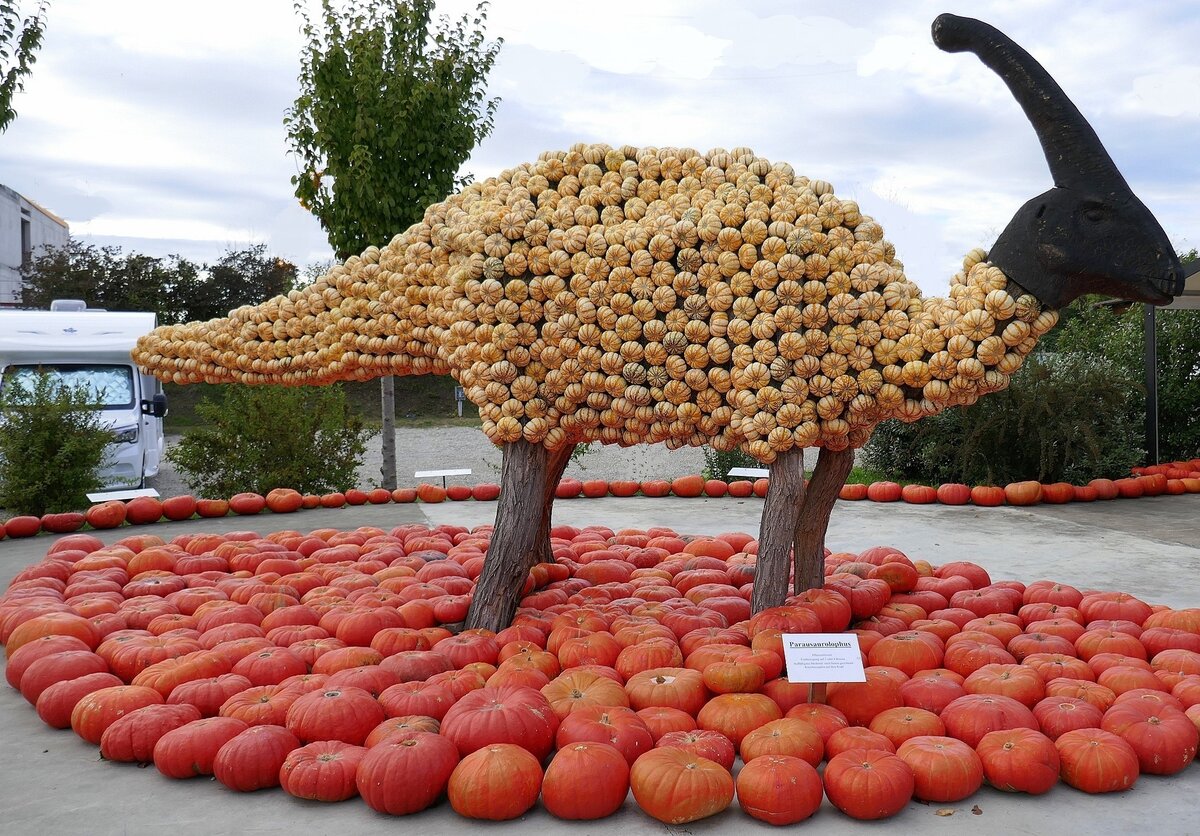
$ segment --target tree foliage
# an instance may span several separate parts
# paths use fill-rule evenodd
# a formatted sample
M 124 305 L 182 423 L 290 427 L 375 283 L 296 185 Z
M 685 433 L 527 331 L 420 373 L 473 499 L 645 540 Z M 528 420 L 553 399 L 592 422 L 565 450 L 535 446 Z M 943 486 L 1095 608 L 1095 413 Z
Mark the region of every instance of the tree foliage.
M 50 0 L 38 0 L 34 13 L 22 19 L 18 4 L 9 0 L 0 0 L 0 132 L 5 131 L 17 115 L 12 105 L 13 97 L 24 88 L 24 79 L 30 74 L 43 37 Z
M 265 244 L 257 244 L 238 250 L 228 250 L 215 262 L 207 266 L 204 276 L 196 278 L 187 290 L 187 315 L 184 321 L 203 320 L 227 315 L 229 311 L 242 305 L 253 304 L 286 293 L 294 287 L 297 277 L 297 267 L 286 260 L 269 255 Z
M 85 508 L 89 504 L 86 494 L 102 487 L 100 472 L 107 460 L 108 445 L 112 442 L 112 433 L 101 421 L 86 389 L 59 385 L 48 375 L 42 374 L 33 387 L 5 386 L 0 395 L 0 506 L 13 513 L 39 515 Z
M 54 299 L 71 298 L 86 300 L 91 306 L 114 310 L 156 311 L 161 324 L 176 323 L 222 316 L 240 305 L 253 304 L 291 289 L 296 279 L 296 268 L 285 260 L 269 256 L 264 244 L 226 252 L 213 265 L 200 265 L 176 255 L 160 258 L 134 253 L 124 254 L 118 246 L 100 247 L 71 239 L 66 246 L 42 251 L 22 267 L 22 305 L 46 309 Z
M 434 0 L 351 0 L 344 4 L 322 0 L 322 16 L 314 23 L 301 2 L 295 3 L 306 42 L 301 58 L 300 94 L 284 120 L 301 171 L 292 179 L 298 199 L 320 220 L 338 257 L 344 259 L 372 245 L 381 245 L 420 219 L 425 208 L 464 184 L 457 173 L 476 145 L 491 132 L 497 100 L 485 98 L 485 82 L 501 43 L 486 41 L 482 28 L 486 18 L 486 4 L 454 21 L 444 16 L 433 23 Z

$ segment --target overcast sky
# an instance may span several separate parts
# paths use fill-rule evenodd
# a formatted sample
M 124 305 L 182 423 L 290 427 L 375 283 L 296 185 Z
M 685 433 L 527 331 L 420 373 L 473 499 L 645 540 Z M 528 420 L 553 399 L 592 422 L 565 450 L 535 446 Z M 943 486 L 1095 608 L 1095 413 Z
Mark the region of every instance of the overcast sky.
M 494 131 L 464 168 L 479 178 L 578 141 L 700 148 L 748 146 L 811 177 L 825 179 L 880 221 L 912 277 L 928 292 L 942 291 L 966 250 L 990 244 L 1022 203 L 1052 185 L 1034 134 L 999 79 L 968 54 L 948 55 L 933 47 L 928 25 L 941 10 L 978 17 L 998 26 L 1039 59 L 1089 118 L 1128 180 L 1180 249 L 1200 245 L 1200 0 L 1080 0 L 977 0 L 839 4 L 804 0 L 607 0 L 602 4 L 549 0 L 495 0 L 488 33 L 505 41 L 489 83 L 501 100 Z M 272 252 L 305 266 L 332 256 L 322 229 L 293 197 L 283 115 L 295 97 L 301 39 L 291 0 L 53 0 L 43 47 L 25 90 L 15 101 L 18 119 L 0 139 L 0 181 L 64 217 L 78 238 L 150 254 L 212 260 L 226 249 L 264 241 Z M 455 15 L 474 6 L 470 0 L 444 0 L 440 8 Z

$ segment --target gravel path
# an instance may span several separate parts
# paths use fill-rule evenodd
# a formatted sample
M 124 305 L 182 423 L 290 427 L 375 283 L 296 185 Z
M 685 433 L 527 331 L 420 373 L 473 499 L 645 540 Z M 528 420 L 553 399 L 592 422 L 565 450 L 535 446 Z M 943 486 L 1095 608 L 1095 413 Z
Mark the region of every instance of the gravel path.
M 482 482 L 500 482 L 501 451 L 491 444 L 480 430 L 469 427 L 443 427 L 423 429 L 397 429 L 396 436 L 397 477 L 399 485 L 415 484 L 412 473 L 422 470 L 470 468 L 472 475 L 448 479 L 449 483 L 474 484 Z M 568 467 L 565 475 L 581 479 L 631 479 L 640 481 L 655 478 L 671 479 L 683 475 L 701 472 L 704 462 L 701 450 L 693 447 L 672 451 L 661 445 L 644 445 L 628 448 L 597 444 L 590 445 L 587 453 Z M 381 461 L 381 436 L 377 435 L 369 439 L 363 465 L 358 469 L 359 481 L 357 487 L 367 488 L 379 484 Z M 150 484 L 164 497 L 191 492 L 182 477 L 169 462 L 165 462 L 159 474 Z M 168 448 L 179 440 L 179 436 L 167 436 Z

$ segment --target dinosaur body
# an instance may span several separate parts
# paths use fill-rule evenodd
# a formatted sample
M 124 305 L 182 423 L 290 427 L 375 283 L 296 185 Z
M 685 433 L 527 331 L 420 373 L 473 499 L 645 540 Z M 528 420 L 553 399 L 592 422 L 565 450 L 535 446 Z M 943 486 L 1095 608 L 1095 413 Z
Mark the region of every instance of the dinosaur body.
M 879 420 L 895 417 L 912 421 L 1001 388 L 1056 318 L 975 250 L 953 280 L 949 298 L 921 298 L 877 223 L 821 181 L 812 181 L 743 149 L 709 152 L 586 145 L 505 171 L 427 209 L 424 219 L 383 247 L 347 261 L 309 287 L 207 323 L 163 327 L 142 341 L 134 357 L 147 369 L 178 382 L 229 380 L 310 384 L 391 374 L 450 372 L 480 409 L 484 431 L 496 444 L 523 439 L 555 449 L 578 442 L 738 447 L 767 464 L 789 448 L 862 446 Z

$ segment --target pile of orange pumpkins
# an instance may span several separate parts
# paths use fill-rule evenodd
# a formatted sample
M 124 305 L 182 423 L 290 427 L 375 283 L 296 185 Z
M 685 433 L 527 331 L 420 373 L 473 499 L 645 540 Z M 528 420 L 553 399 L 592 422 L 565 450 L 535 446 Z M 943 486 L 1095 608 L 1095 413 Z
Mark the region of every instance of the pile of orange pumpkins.
M 519 818 L 538 803 L 559 819 L 598 819 L 633 801 L 647 816 L 679 825 L 719 813 L 736 799 L 744 813 L 775 825 L 802 821 L 825 801 L 857 820 L 891 817 L 915 800 L 943 804 L 966 800 L 986 782 L 999 790 L 1041 795 L 1061 781 L 1089 794 L 1126 790 L 1143 774 L 1174 774 L 1192 763 L 1200 733 L 1200 610 L 1152 606 L 1127 593 L 1078 589 L 1048 580 L 994 582 L 982 566 L 963 561 L 934 566 L 885 547 L 826 556 L 826 584 L 752 617 L 749 603 L 757 543 L 745 533 L 693 538 L 669 530 L 553 529 L 554 562 L 533 567 L 514 624 L 499 633 L 453 629 L 465 618 L 491 529 L 406 525 L 395 528 L 180 535 L 169 542 L 141 533 L 107 546 L 90 534 L 70 534 L 54 542 L 45 558 L 19 573 L 0 599 L 0 638 L 7 650 L 6 678 L 54 729 L 72 729 L 111 762 L 147 762 L 172 779 L 211 775 L 235 792 L 277 787 L 297 797 L 336 803 L 359 795 L 373 810 L 396 815 L 417 813 L 444 798 L 466 818 Z M 866 682 L 829 684 L 826 694 L 785 677 L 781 634 L 842 632 L 856 637 L 866 666 Z

